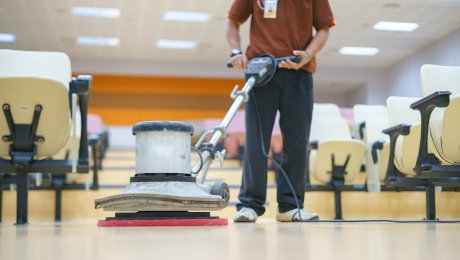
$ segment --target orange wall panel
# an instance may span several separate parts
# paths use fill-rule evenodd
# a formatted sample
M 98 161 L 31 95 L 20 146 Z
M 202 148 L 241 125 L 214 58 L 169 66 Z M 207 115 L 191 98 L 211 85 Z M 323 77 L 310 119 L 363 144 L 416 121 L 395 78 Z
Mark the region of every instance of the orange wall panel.
M 90 113 L 99 114 L 107 125 L 131 125 L 140 121 L 159 120 L 179 120 L 213 118 L 222 118 L 230 106 L 232 102 L 229 96 L 234 86 L 238 84 L 242 87 L 244 80 L 208 78 L 186 78 L 164 77 L 148 77 L 104 75 L 93 75 L 93 85 L 90 103 Z

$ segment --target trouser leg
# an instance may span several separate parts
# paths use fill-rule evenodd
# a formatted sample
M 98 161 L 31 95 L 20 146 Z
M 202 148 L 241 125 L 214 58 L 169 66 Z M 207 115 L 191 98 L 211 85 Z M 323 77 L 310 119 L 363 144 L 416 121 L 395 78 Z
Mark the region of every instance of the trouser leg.
M 239 211 L 242 207 L 249 207 L 255 210 L 258 215 L 262 215 L 265 211 L 264 205 L 266 201 L 267 175 L 267 160 L 262 151 L 262 143 L 260 134 L 262 128 L 262 135 L 265 151 L 267 154 L 270 146 L 270 141 L 279 101 L 279 97 L 276 86 L 276 75 L 273 80 L 268 84 L 260 87 L 256 87 L 251 91 L 249 100 L 246 104 L 245 118 L 246 130 L 246 138 L 243 167 L 242 185 L 239 195 L 240 203 L 236 204 Z M 259 119 L 257 115 L 259 115 L 261 126 L 259 126 Z M 258 112 L 256 111 L 256 105 Z
M 301 208 L 303 208 L 305 189 L 305 174 L 307 150 L 307 146 L 309 138 L 313 106 L 313 82 L 311 74 L 301 70 L 295 71 L 287 71 L 283 70 L 284 82 L 280 99 L 280 126 L 283 137 L 284 152 L 286 157 L 283 167 L 292 185 Z M 297 206 L 291 190 L 284 176 L 278 176 L 277 191 L 278 208 L 280 212 L 285 212 L 298 207 Z

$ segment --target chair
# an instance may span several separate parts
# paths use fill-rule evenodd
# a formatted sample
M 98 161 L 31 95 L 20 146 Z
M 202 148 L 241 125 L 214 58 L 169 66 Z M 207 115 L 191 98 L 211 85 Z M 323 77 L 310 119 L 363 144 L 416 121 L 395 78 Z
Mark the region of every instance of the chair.
M 312 116 L 313 118 L 318 117 L 330 117 L 341 118 L 341 114 L 340 109 L 337 104 L 329 103 L 314 103 L 313 108 L 313 112 Z
M 373 120 L 377 119 L 382 120 L 388 120 L 388 113 L 386 107 L 383 105 L 369 105 L 357 104 L 353 106 L 353 114 L 355 122 L 353 126 L 353 132 L 355 137 L 361 140 L 366 140 L 365 132 L 364 130 L 366 126 L 366 121 L 370 119 Z
M 396 147 L 394 153 L 394 163 L 397 170 L 403 174 L 409 176 L 413 176 L 416 174 L 413 170 L 416 160 L 416 156 L 419 144 L 420 136 L 420 117 L 418 112 L 410 109 L 410 105 L 420 99 L 417 97 L 400 97 L 390 96 L 387 100 L 387 104 L 389 120 L 389 126 L 394 127 L 394 126 L 403 125 L 410 127 L 410 134 L 404 135 L 398 135 L 395 145 Z
M 460 183 L 459 178 L 449 174 L 455 173 L 455 168 L 451 171 L 442 172 L 438 175 L 432 171 L 432 166 L 436 169 L 441 169 L 446 166 L 436 163 L 437 159 L 441 157 L 440 152 L 436 149 L 435 144 L 432 139 L 428 137 L 428 126 L 432 121 L 428 118 L 424 118 L 424 113 L 423 102 L 429 102 L 437 99 L 436 104 L 444 106 L 440 99 L 446 97 L 441 93 L 435 93 L 435 95 L 430 95 L 422 99 L 416 98 L 389 97 L 387 103 L 391 128 L 383 131 L 390 136 L 390 144 L 388 166 L 386 175 L 384 180 L 386 187 L 400 187 L 404 189 L 420 187 L 424 189 L 426 194 L 426 219 L 432 220 L 436 220 L 435 196 L 436 186 L 443 187 L 444 190 L 457 190 Z M 425 154 L 425 159 L 428 158 L 429 165 L 421 165 L 420 160 L 421 154 Z M 427 175 L 422 175 L 420 172 L 421 167 L 426 167 Z M 420 113 L 409 108 L 420 108 Z M 442 94 L 437 97 L 434 96 L 438 94 Z
M 307 191 L 333 191 L 335 195 L 335 203 L 336 219 L 342 219 L 341 200 L 341 191 L 349 190 L 350 191 L 364 191 L 363 186 L 345 185 L 347 183 L 354 181 L 358 176 L 363 158 L 365 149 L 362 141 L 352 139 L 348 124 L 345 119 L 338 117 L 313 117 L 312 122 L 310 136 L 310 142 L 308 152 L 308 158 Z M 317 179 L 323 185 L 310 185 L 310 177 Z
M 428 64 L 421 67 L 421 75 L 422 91 L 425 97 L 411 105 L 411 108 L 419 110 L 421 117 L 421 129 L 420 144 L 415 169 L 417 176 L 421 178 L 456 178 L 460 177 L 460 112 L 460 66 L 441 66 Z M 429 151 L 432 144 L 434 152 Z M 455 182 L 458 179 L 451 179 Z
M 365 127 L 363 128 L 363 132 L 365 139 L 366 152 L 365 157 L 365 166 L 367 190 L 370 192 L 377 192 L 381 191 L 381 184 L 385 177 L 388 160 L 389 150 L 389 137 L 381 131 L 389 127 L 388 119 L 368 119 L 365 121 Z
M 58 174 L 64 174 L 73 172 L 88 173 L 89 169 L 88 156 L 87 121 L 88 103 L 92 80 L 90 76 L 82 76 L 72 79 L 69 57 L 65 53 L 6 50 L 0 50 L 0 101 L 3 111 L 3 116 L 0 116 L 0 134 L 2 138 L 0 145 L 0 172 L 13 175 L 17 186 L 17 209 L 16 224 L 26 224 L 28 220 L 27 208 L 28 204 L 28 173 L 43 172 Z M 50 159 L 64 148 L 70 137 L 71 127 L 76 134 L 76 110 L 77 96 L 81 114 L 81 138 L 79 143 L 78 159 L 75 151 L 72 159 Z M 76 142 L 76 135 L 74 135 L 74 142 Z

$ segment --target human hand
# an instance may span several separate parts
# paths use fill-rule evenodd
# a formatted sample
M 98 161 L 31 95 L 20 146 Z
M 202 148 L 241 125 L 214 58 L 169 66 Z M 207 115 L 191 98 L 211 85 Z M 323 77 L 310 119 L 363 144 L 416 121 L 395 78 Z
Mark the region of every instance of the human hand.
M 246 55 L 242 54 L 239 54 L 232 57 L 231 58 L 231 62 L 233 66 L 234 69 L 239 70 L 246 70 L 247 68 L 247 59 Z
M 283 68 L 290 69 L 298 70 L 299 69 L 305 65 L 311 60 L 311 56 L 310 55 L 305 52 L 307 51 L 294 50 L 293 53 L 295 56 L 299 56 L 301 57 L 301 61 L 299 63 L 295 63 L 289 60 L 283 61 L 278 65 L 279 68 Z

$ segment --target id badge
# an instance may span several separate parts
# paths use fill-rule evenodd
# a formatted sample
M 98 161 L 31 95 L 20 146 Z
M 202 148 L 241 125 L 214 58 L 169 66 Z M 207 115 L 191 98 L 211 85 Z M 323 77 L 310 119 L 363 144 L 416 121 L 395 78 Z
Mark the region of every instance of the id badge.
M 277 8 L 278 0 L 265 0 L 264 11 L 264 18 L 271 19 L 276 19 L 277 15 Z

